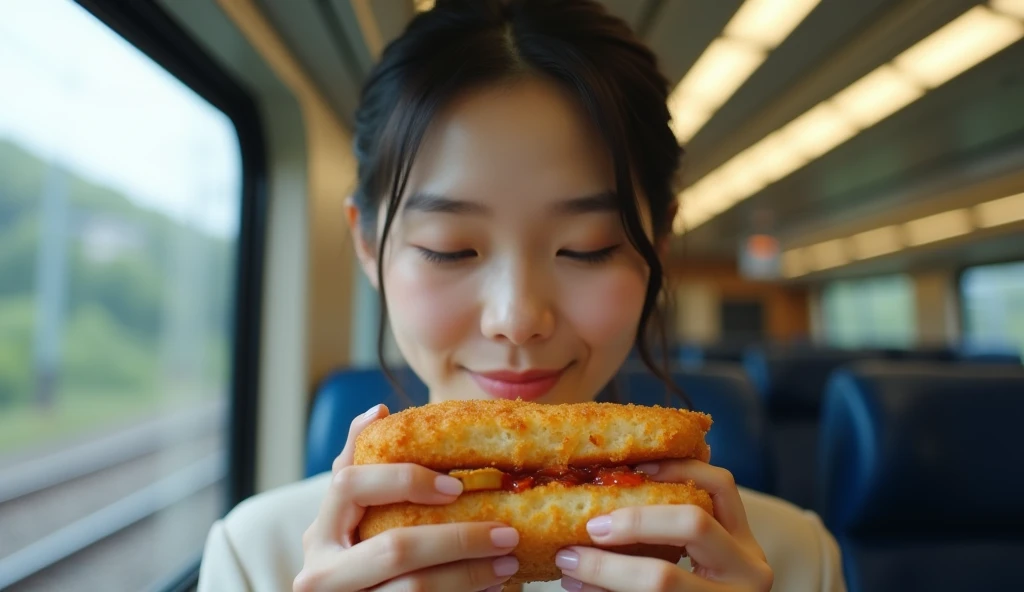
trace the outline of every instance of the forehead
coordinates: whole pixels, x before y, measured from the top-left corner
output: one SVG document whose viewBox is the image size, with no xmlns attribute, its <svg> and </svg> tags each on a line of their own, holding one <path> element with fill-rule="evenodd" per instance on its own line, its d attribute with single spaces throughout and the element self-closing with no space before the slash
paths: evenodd
<svg viewBox="0 0 1024 592">
<path fill-rule="evenodd" d="M 528 78 L 513 83 L 476 90 L 457 98 L 441 112 L 432 124 L 417 156 L 410 180 L 410 190 L 443 194 L 466 199 L 559 199 L 614 188 L 614 174 L 605 144 L 575 101 L 553 83 L 540 79 Z"/>
</svg>

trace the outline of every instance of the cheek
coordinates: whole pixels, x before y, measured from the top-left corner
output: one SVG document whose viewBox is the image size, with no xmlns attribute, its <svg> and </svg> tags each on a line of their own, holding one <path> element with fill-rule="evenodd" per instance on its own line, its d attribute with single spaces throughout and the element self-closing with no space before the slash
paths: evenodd
<svg viewBox="0 0 1024 592">
<path fill-rule="evenodd" d="M 643 306 L 647 280 L 643 270 L 629 265 L 623 265 L 596 272 L 584 280 L 568 283 L 565 292 L 567 299 L 563 304 L 562 309 L 579 337 L 593 349 L 630 347 L 634 341 Z"/>
<path fill-rule="evenodd" d="M 416 356 L 453 350 L 476 327 L 475 316 L 477 292 L 463 280 L 459 280 L 444 272 L 433 268 L 428 263 L 414 260 L 406 256 L 398 256 L 385 274 L 385 284 L 391 325 L 401 348 L 414 348 Z"/>
</svg>

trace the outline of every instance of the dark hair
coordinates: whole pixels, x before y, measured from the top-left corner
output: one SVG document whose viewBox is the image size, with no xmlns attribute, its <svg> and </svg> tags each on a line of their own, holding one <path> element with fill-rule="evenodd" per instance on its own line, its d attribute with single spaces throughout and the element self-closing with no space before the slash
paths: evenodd
<svg viewBox="0 0 1024 592">
<path fill-rule="evenodd" d="M 671 228 L 670 207 L 675 198 L 673 185 L 682 150 L 670 128 L 667 101 L 669 83 L 660 72 L 654 54 L 636 38 L 628 25 L 593 0 L 438 0 L 434 8 L 415 17 L 403 33 L 389 45 L 367 79 L 356 115 L 355 151 L 358 162 L 358 186 L 353 199 L 361 214 L 363 235 L 371 240 L 376 234 L 380 201 L 387 198 L 383 234 L 378 249 L 377 270 L 381 310 L 378 339 L 378 357 L 386 372 L 383 353 L 387 314 L 382 272 L 384 247 L 418 149 L 433 119 L 452 99 L 466 91 L 528 76 L 541 76 L 560 84 L 576 99 L 607 145 L 615 171 L 616 197 L 627 237 L 649 266 L 649 280 L 636 338 L 636 349 L 647 368 L 681 396 L 668 375 L 664 329 L 657 301 L 665 278 L 655 245 L 644 232 L 636 187 L 642 189 L 649 206 L 655 239 L 665 237 Z M 661 367 L 653 361 L 647 338 L 651 318 L 655 316 L 663 358 Z"/>
</svg>

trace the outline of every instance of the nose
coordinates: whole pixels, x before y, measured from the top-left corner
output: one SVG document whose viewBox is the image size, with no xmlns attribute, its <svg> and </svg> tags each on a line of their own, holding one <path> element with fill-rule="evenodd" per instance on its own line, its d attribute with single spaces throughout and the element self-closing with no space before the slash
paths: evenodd
<svg viewBox="0 0 1024 592">
<path fill-rule="evenodd" d="M 556 323 L 555 314 L 548 293 L 551 283 L 531 272 L 528 265 L 509 265 L 508 267 L 490 280 L 488 288 L 485 292 L 481 323 L 482 334 L 489 339 L 507 342 L 517 347 L 535 341 L 542 341 L 551 337 Z"/>
</svg>

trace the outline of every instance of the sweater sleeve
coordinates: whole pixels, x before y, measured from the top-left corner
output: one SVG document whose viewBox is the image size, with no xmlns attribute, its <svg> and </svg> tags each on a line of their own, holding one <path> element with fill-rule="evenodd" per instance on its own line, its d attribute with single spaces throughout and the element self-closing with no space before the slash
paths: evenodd
<svg viewBox="0 0 1024 592">
<path fill-rule="evenodd" d="M 198 586 L 198 592 L 248 592 L 252 589 L 236 551 L 229 537 L 223 521 L 217 521 L 212 527 L 207 539 L 201 564 Z"/>
<path fill-rule="evenodd" d="M 815 520 L 817 524 L 819 555 L 821 562 L 820 570 L 821 578 L 821 592 L 846 592 L 846 587 L 840 549 L 834 537 L 815 515 Z"/>
</svg>

